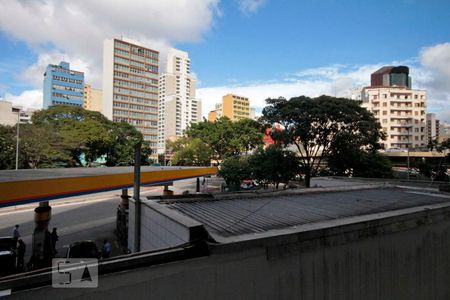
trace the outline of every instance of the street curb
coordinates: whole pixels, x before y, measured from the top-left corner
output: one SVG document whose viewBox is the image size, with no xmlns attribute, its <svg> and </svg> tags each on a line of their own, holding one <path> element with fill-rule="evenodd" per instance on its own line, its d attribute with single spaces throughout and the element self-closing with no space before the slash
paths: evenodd
<svg viewBox="0 0 450 300">
<path fill-rule="evenodd" d="M 60 206 L 68 204 L 79 204 L 87 202 L 97 202 L 110 200 L 116 197 L 117 197 L 118 200 L 121 196 L 119 194 L 115 194 L 108 197 L 106 197 L 95 199 L 78 199 L 64 200 L 63 198 L 59 200 L 54 200 L 51 202 L 51 206 L 54 207 Z M 39 202 L 33 202 L 35 203 L 8 207 L 0 208 L 0 215 L 5 214 L 7 214 L 13 212 L 17 212 L 29 210 L 33 209 L 39 205 Z M 147 192 L 152 192 L 150 191 L 141 191 L 141 194 L 145 194 Z M 83 196 L 78 196 L 81 197 Z"/>
</svg>

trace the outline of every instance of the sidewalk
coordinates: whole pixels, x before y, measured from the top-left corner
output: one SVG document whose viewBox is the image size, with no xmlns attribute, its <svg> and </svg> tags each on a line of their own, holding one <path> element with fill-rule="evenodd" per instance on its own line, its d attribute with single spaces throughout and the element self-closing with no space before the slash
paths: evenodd
<svg viewBox="0 0 450 300">
<path fill-rule="evenodd" d="M 118 190 L 116 191 L 106 192 L 79 196 L 73 197 L 63 198 L 56 200 L 50 200 L 50 207 L 59 206 L 73 204 L 79 204 L 87 202 L 91 203 L 110 200 L 115 198 L 119 200 L 121 192 L 122 191 Z M 20 212 L 28 210 L 34 210 L 39 204 L 39 202 L 32 203 L 20 205 L 0 208 L 0 216 L 3 215 L 15 212 Z M 140 195 L 144 195 L 163 189 L 159 186 L 154 187 L 143 187 Z M 129 195 L 132 196 L 133 194 L 129 189 Z"/>
</svg>

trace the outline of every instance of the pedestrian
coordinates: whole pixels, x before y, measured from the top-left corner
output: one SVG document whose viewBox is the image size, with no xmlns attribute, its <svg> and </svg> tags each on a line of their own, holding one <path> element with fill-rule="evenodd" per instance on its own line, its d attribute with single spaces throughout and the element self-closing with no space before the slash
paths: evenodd
<svg viewBox="0 0 450 300">
<path fill-rule="evenodd" d="M 105 258 L 109 258 L 111 250 L 111 245 L 107 239 L 104 239 L 102 250 L 102 257 Z"/>
<path fill-rule="evenodd" d="M 19 270 L 23 270 L 24 266 L 24 257 L 26 250 L 26 246 L 22 239 L 20 239 L 18 240 L 17 257 L 17 269 Z"/>
<path fill-rule="evenodd" d="M 59 237 L 57 233 L 57 228 L 54 227 L 51 233 L 51 246 L 52 244 L 53 257 L 57 252 L 56 247 L 56 243 L 59 239 Z"/>
<path fill-rule="evenodd" d="M 14 247 L 15 248 L 17 247 L 17 243 L 21 235 L 20 234 L 19 230 L 19 226 L 20 225 L 16 224 L 13 231 Z"/>
</svg>

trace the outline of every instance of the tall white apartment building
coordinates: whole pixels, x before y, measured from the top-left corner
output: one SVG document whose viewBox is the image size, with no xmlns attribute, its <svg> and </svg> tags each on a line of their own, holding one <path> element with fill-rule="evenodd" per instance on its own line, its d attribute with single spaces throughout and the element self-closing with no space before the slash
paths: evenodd
<svg viewBox="0 0 450 300">
<path fill-rule="evenodd" d="M 362 92 L 362 96 L 363 106 L 373 113 L 381 125 L 383 130 L 386 134 L 387 139 L 380 142 L 385 149 L 392 148 L 398 148 L 405 149 L 426 146 L 428 142 L 426 128 L 426 91 L 411 89 L 411 79 L 409 76 L 409 68 L 401 66 L 399 67 L 384 67 L 372 74 L 371 82 L 371 86 L 365 87 Z"/>
<path fill-rule="evenodd" d="M 439 136 L 440 122 L 436 117 L 436 113 L 427 113 L 426 116 L 426 125 L 427 141 L 438 140 L 439 140 Z"/>
<path fill-rule="evenodd" d="M 190 60 L 187 52 L 181 51 L 173 48 L 168 51 L 165 71 L 160 77 L 159 109 L 158 144 L 158 154 L 165 154 L 166 140 L 182 136 L 184 131 L 188 128 L 189 124 L 201 121 L 202 115 L 202 104 L 200 99 L 196 99 L 196 79 L 190 74 Z"/>
<path fill-rule="evenodd" d="M 134 126 L 143 134 L 144 140 L 148 141 L 154 153 L 156 153 L 158 136 L 158 99 L 159 77 L 159 52 L 145 47 L 137 42 L 121 39 L 104 40 L 103 67 L 103 95 L 102 112 L 107 118 L 116 122 L 124 121 Z"/>
</svg>

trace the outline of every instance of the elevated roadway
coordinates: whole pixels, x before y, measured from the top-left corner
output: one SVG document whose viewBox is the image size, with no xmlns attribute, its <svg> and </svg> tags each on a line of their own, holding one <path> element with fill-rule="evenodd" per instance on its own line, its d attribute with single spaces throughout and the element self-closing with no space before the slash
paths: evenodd
<svg viewBox="0 0 450 300">
<path fill-rule="evenodd" d="M 75 168 L 53 169 L 11 170 L 6 170 L 0 171 L 0 207 L 3 207 L 50 200 L 86 194 L 129 188 L 133 186 L 134 171 L 133 167 L 113 167 L 109 168 Z M 141 185 L 161 185 L 168 184 L 174 181 L 205 176 L 213 175 L 217 173 L 217 167 L 163 167 L 143 166 L 141 169 Z"/>
</svg>

